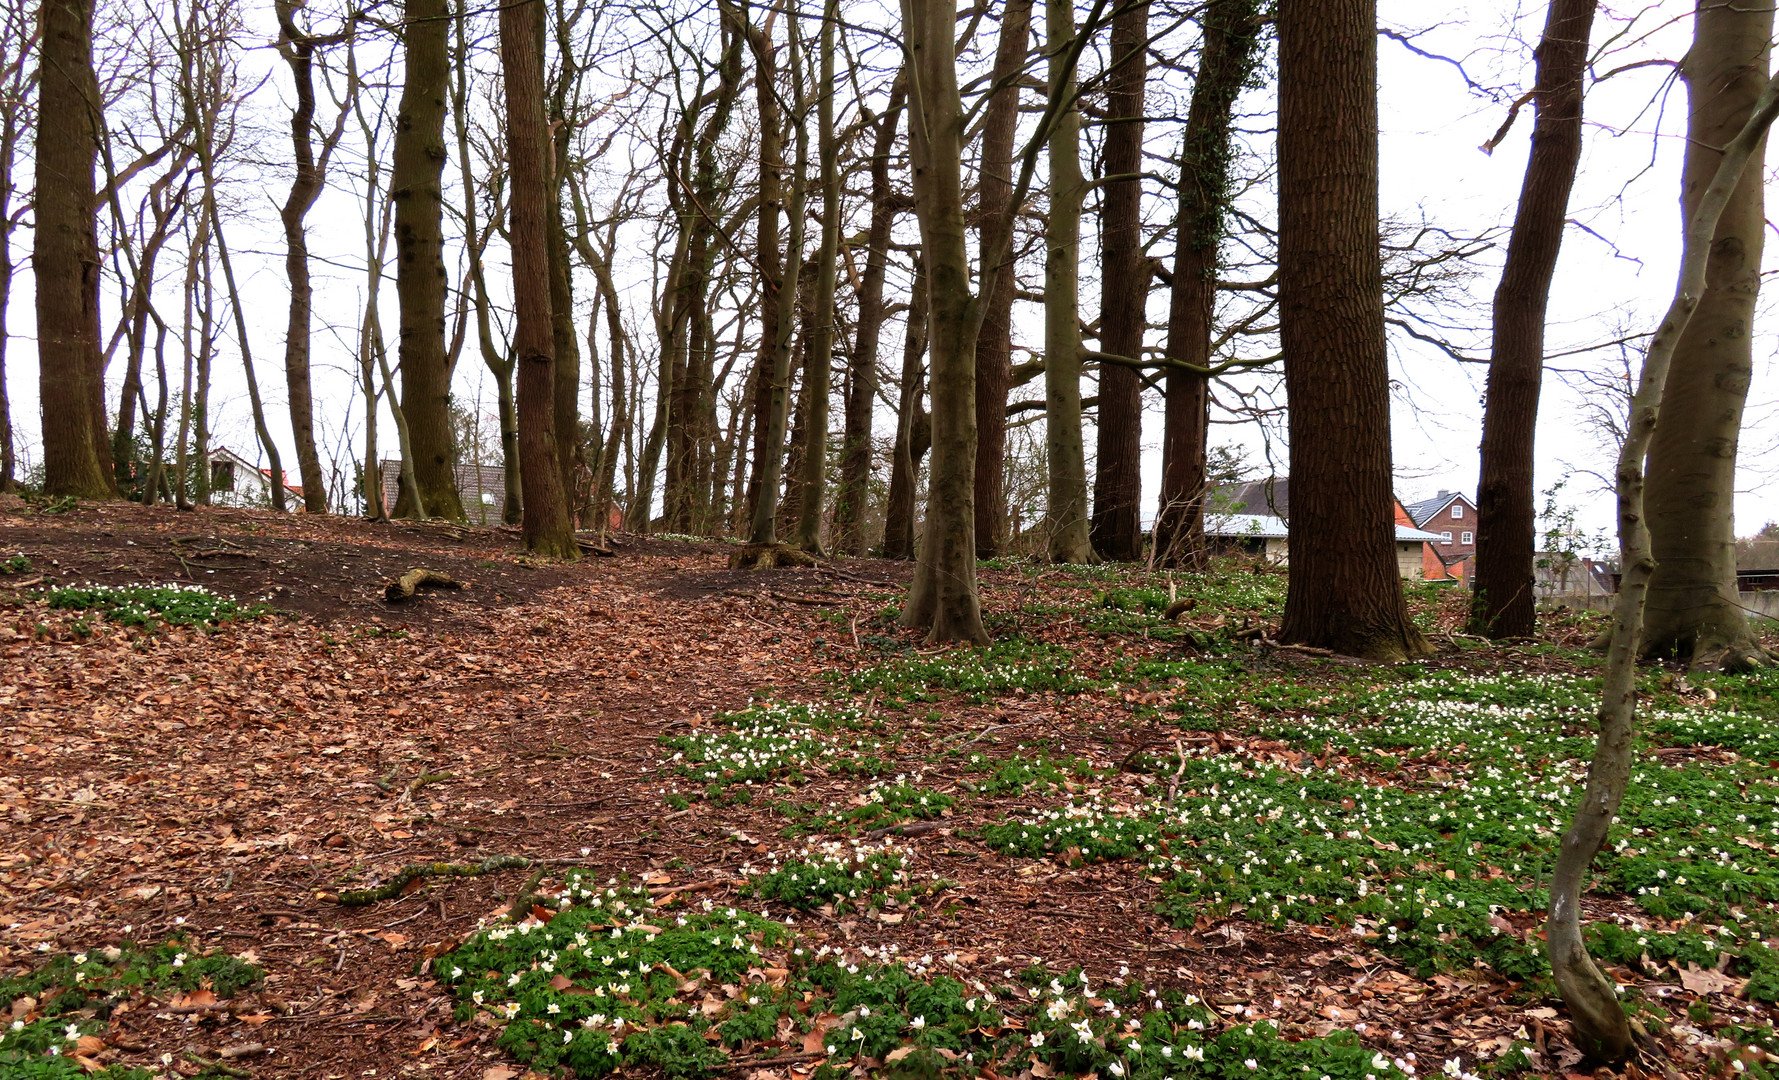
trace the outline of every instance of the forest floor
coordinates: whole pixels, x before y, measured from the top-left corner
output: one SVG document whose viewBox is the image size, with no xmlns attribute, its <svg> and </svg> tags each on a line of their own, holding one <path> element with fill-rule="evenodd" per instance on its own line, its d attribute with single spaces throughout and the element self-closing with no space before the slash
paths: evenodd
<svg viewBox="0 0 1779 1080">
<path fill-rule="evenodd" d="M 1200 577 L 1122 568 L 983 566 L 991 648 L 932 650 L 894 624 L 909 566 L 847 559 L 812 570 L 730 572 L 723 543 L 614 537 L 615 556 L 566 565 L 526 559 L 516 535 L 493 529 L 113 505 L 61 508 L 0 497 L 0 1023 L 0 1076 L 424 1077 L 510 1080 L 530 1072 L 721 1074 L 785 1080 L 861 1075 L 1333 1077 L 1421 1075 L 1774 1076 L 1779 965 L 1779 677 L 1694 678 L 1648 669 L 1635 786 L 1587 899 L 1593 946 L 1649 1040 L 1637 1065 L 1596 1072 L 1575 1053 L 1539 947 L 1544 878 L 1586 765 L 1597 660 L 1583 649 L 1599 616 L 1553 612 L 1536 641 L 1497 646 L 1459 635 L 1461 596 L 1414 588 L 1415 615 L 1439 648 L 1432 661 L 1383 667 L 1272 646 L 1260 632 L 1282 610 L 1283 576 L 1237 562 Z M 411 567 L 444 572 L 467 586 L 387 603 L 383 586 Z M 470 876 L 415 877 L 372 904 L 349 895 L 435 862 L 476 869 Z M 1198 602 L 1176 621 L 1162 614 L 1176 597 Z"/>
</svg>

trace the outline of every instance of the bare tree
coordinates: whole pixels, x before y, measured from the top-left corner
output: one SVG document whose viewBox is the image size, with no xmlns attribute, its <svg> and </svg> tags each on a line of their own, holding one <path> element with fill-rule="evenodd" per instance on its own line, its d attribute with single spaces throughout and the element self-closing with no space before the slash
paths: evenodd
<svg viewBox="0 0 1779 1080">
<path fill-rule="evenodd" d="M 1033 0 L 1008 0 L 1003 10 L 982 129 L 981 167 L 978 186 L 979 228 L 979 262 L 994 252 L 1006 252 L 1003 258 L 1012 259 L 1012 237 L 1019 210 L 1010 203 L 1014 181 L 1014 153 L 1031 26 Z M 1012 308 L 1017 292 L 1016 275 L 1009 268 L 996 276 L 993 292 L 986 296 L 976 358 L 978 442 L 975 481 L 976 542 L 979 556 L 986 559 L 1000 553 L 1007 516 L 1004 470 L 1008 398 L 1011 382 Z"/>
<path fill-rule="evenodd" d="M 1650 440 L 1647 519 L 1656 566 L 1651 579 L 1643 649 L 1648 655 L 1686 658 L 1695 668 L 1737 670 L 1764 665 L 1771 659 L 1754 637 L 1737 596 L 1733 509 L 1738 440 L 1753 369 L 1753 322 L 1760 287 L 1764 226 L 1764 141 L 1755 147 L 1750 165 L 1722 213 L 1711 239 L 1705 291 L 1678 344 L 1661 404 L 1665 420 Z M 1704 0 L 1695 7 L 1694 40 L 1681 66 L 1690 104 L 1683 174 L 1683 209 L 1695 213 L 1724 156 L 1718 149 L 1742 130 L 1767 83 L 1774 18 L 1773 5 Z"/>
<path fill-rule="evenodd" d="M 10 335 L 6 319 L 16 267 L 12 247 L 13 232 L 22 221 L 31 200 L 19 187 L 16 166 L 24 135 L 33 122 L 38 69 L 30 62 L 38 41 L 38 24 L 27 18 L 24 5 L 13 5 L 0 15 L 0 493 L 16 487 L 16 456 L 10 403 L 6 387 L 6 359 Z"/>
<path fill-rule="evenodd" d="M 804 360 L 804 380 L 809 403 L 799 509 L 795 543 L 806 552 L 820 553 L 825 501 L 829 403 L 836 311 L 837 265 L 842 208 L 838 159 L 840 142 L 834 117 L 836 32 L 839 19 L 838 0 L 826 0 L 822 17 L 817 94 L 818 153 L 821 196 L 821 230 L 815 265 L 812 325 Z"/>
<path fill-rule="evenodd" d="M 445 312 L 448 287 L 444 257 L 442 170 L 447 156 L 444 139 L 446 108 L 451 79 L 449 40 L 451 13 L 446 0 L 405 0 L 403 28 L 404 82 L 395 124 L 389 181 L 395 216 L 396 286 L 400 308 L 399 345 L 403 411 L 412 453 L 412 486 L 401 489 L 393 513 L 398 516 L 464 518 L 463 508 L 454 473 L 455 454 L 449 408 L 451 367 L 446 351 Z"/>
<path fill-rule="evenodd" d="M 1208 393 L 1217 279 L 1231 181 L 1233 108 L 1258 61 L 1264 13 L 1263 0 L 1211 0 L 1202 14 L 1203 37 L 1194 88 L 1182 141 L 1174 261 L 1170 293 L 1167 353 L 1181 363 L 1166 368 L 1164 436 L 1160 504 L 1155 527 L 1154 554 L 1159 566 L 1198 568 L 1204 560 L 1203 522 L 1207 459 Z"/>
<path fill-rule="evenodd" d="M 1735 200 L 1746 166 L 1759 159 L 1762 142 L 1779 111 L 1779 81 L 1767 81 L 1737 134 L 1724 145 L 1706 187 L 1698 190 L 1686 230 L 1680 275 L 1674 297 L 1646 354 L 1632 408 L 1632 420 L 1617 462 L 1617 506 L 1622 583 L 1614 610 L 1603 679 L 1598 738 L 1584 794 L 1563 837 L 1551 878 L 1546 940 L 1554 979 L 1572 1019 L 1575 1043 L 1584 1054 L 1614 1065 L 1627 1059 L 1636 1047 L 1615 979 L 1600 970 L 1587 953 L 1580 919 L 1581 894 L 1591 862 L 1604 844 L 1629 784 L 1633 755 L 1637 659 L 1645 629 L 1644 614 L 1656 560 L 1645 510 L 1645 458 L 1664 422 L 1687 428 L 1696 419 L 1683 413 L 1671 417 L 1663 411 L 1670 366 L 1706 295 L 1721 219 Z"/>
<path fill-rule="evenodd" d="M 1531 636 L 1534 626 L 1535 514 L 1533 452 L 1544 357 L 1546 309 L 1566 223 L 1568 201 L 1581 151 L 1583 91 L 1589 36 L 1598 0 L 1551 0 L 1541 42 L 1535 52 L 1537 72 L 1533 95 L 1536 120 L 1516 218 L 1501 280 L 1494 297 L 1493 342 L 1484 415 L 1478 500 L 1477 556 L 1471 621 L 1473 631 L 1497 638 Z"/>
<path fill-rule="evenodd" d="M 1403 596 L 1393 543 L 1389 399 L 1378 222 L 1378 133 L 1375 0 L 1281 0 L 1277 17 L 1280 42 L 1278 154 L 1280 333 L 1290 405 L 1291 506 L 1289 588 L 1280 640 L 1377 660 L 1424 656 L 1432 651 L 1410 619 Z"/>
<path fill-rule="evenodd" d="M 528 550 L 561 559 L 577 559 L 579 554 L 560 474 L 554 426 L 554 346 L 550 303 L 548 238 L 551 185 L 548 157 L 550 150 L 545 113 L 543 66 L 544 20 L 540 2 L 503 6 L 499 15 L 501 58 L 507 106 L 507 141 L 512 193 L 511 224 L 516 325 L 514 339 L 517 368 L 521 478 L 524 491 L 523 528 Z"/>
<path fill-rule="evenodd" d="M 1049 559 L 1056 563 L 1082 564 L 1091 560 L 1080 388 L 1082 357 L 1079 324 L 1079 239 L 1083 185 L 1079 156 L 1080 117 L 1071 47 L 1077 39 L 1072 0 L 1046 0 L 1046 50 L 1049 56 L 1049 109 L 1056 117 L 1049 133 L 1049 207 L 1045 222 L 1046 250 L 1044 303 L 1047 448 L 1049 474 Z"/>
<path fill-rule="evenodd" d="M 1105 353 L 1135 358 L 1142 357 L 1150 268 L 1142 243 L 1141 224 L 1145 85 L 1147 77 L 1149 2 L 1123 4 L 1112 21 L 1110 67 L 1107 77 L 1107 124 L 1103 161 L 1103 200 L 1099 217 L 1102 259 L 1099 343 Z M 1141 481 L 1142 372 L 1134 367 L 1112 364 L 1102 366 L 1099 383 L 1093 514 L 1089 532 L 1096 553 L 1112 561 L 1132 561 L 1141 557 L 1140 493 Z"/>
<path fill-rule="evenodd" d="M 976 582 L 974 474 L 976 452 L 975 349 L 982 316 L 979 298 L 971 293 L 961 173 L 965 116 L 958 87 L 954 39 L 957 12 L 955 0 L 902 0 L 902 17 L 911 83 L 911 145 L 915 204 L 928 276 L 933 441 L 924 529 L 915 574 L 901 617 L 904 625 L 928 630 L 928 641 L 987 642 Z"/>
<path fill-rule="evenodd" d="M 104 500 L 118 496 L 114 477 L 103 465 L 107 452 L 99 319 L 100 266 L 94 213 L 98 205 L 94 174 L 103 122 L 92 58 L 93 0 L 42 0 L 38 114 L 59 117 L 59 123 L 36 125 L 37 184 L 33 257 L 36 280 L 36 304 L 46 493 Z"/>
</svg>

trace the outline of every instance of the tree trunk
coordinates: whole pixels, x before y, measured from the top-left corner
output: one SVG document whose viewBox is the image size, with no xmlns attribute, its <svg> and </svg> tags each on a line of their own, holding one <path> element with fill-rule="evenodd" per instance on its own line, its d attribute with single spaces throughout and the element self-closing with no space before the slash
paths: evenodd
<svg viewBox="0 0 1779 1080">
<path fill-rule="evenodd" d="M 1535 125 L 1516 218 L 1501 281 L 1494 296 L 1492 352 L 1484 410 L 1471 631 L 1496 638 L 1530 637 L 1534 630 L 1535 523 L 1534 444 L 1543 365 L 1546 313 L 1582 143 L 1583 79 L 1588 58 L 1588 40 L 1598 0 L 1551 0 L 1541 43 L 1536 50 Z"/>
<path fill-rule="evenodd" d="M 1056 563 L 1081 564 L 1092 562 L 1082 428 L 1080 382 L 1082 366 L 1078 308 L 1080 215 L 1084 188 L 1079 163 L 1080 115 L 1075 103 L 1076 84 L 1067 53 L 1076 33 L 1072 0 L 1046 0 L 1046 46 L 1050 59 L 1049 97 L 1059 111 L 1049 139 L 1050 203 L 1046 221 L 1045 320 L 1046 439 L 1049 476 L 1049 560 Z"/>
<path fill-rule="evenodd" d="M 930 445 L 930 423 L 923 404 L 925 372 L 923 360 L 927 348 L 929 291 L 924 260 L 917 253 L 906 328 L 898 398 L 897 425 L 885 511 L 885 534 L 881 552 L 888 559 L 907 560 L 915 557 L 914 522 L 917 482 L 920 463 Z"/>
<path fill-rule="evenodd" d="M 328 145 L 318 162 L 311 139 L 315 110 L 313 78 L 314 39 L 295 25 L 295 0 L 277 0 L 275 6 L 281 33 L 280 50 L 290 68 L 297 99 L 290 119 L 295 168 L 292 186 L 280 213 L 286 241 L 286 269 L 290 290 L 284 360 L 289 411 L 306 511 L 323 514 L 326 508 L 322 475 L 315 441 L 311 371 L 312 289 L 304 218 L 322 190 Z M 273 483 L 274 509 L 285 510 L 283 484 Z"/>
<path fill-rule="evenodd" d="M 499 37 L 507 109 L 506 122 L 511 195 L 510 224 L 514 282 L 517 389 L 524 534 L 529 551 L 571 561 L 579 557 L 560 473 L 554 422 L 554 349 L 549 278 L 550 177 L 543 88 L 542 4 L 505 5 L 499 13 Z"/>
<path fill-rule="evenodd" d="M 756 443 L 760 484 L 749 533 L 749 544 L 768 547 L 777 543 L 777 516 L 783 472 L 791 374 L 792 333 L 796 323 L 797 297 L 800 288 L 808 164 L 807 118 L 805 114 L 806 80 L 801 59 L 800 34 L 794 19 L 788 29 L 789 48 L 788 63 L 793 89 L 792 104 L 796 157 L 792 170 L 788 208 L 788 233 L 782 270 L 776 282 L 768 281 L 765 294 L 774 304 L 772 351 L 766 365 L 768 397 L 757 424 L 761 430 Z M 761 60 L 757 77 L 764 78 L 771 73 L 770 61 Z M 762 170 L 783 167 L 781 162 L 763 157 Z M 770 43 L 763 45 L 766 54 L 770 56 Z"/>
<path fill-rule="evenodd" d="M 775 47 L 771 37 L 772 15 L 758 28 L 746 22 L 744 10 L 741 20 L 755 63 L 754 79 L 759 127 L 759 200 L 755 238 L 755 263 L 761 282 L 759 357 L 754 366 L 752 386 L 753 440 L 745 507 L 750 523 L 757 513 L 763 486 L 763 472 L 766 461 L 767 418 L 771 406 L 775 350 L 778 333 L 778 297 L 784 281 L 779 242 L 779 227 L 783 196 L 780 172 L 783 168 L 780 112 L 777 100 Z"/>
<path fill-rule="evenodd" d="M 991 559 L 1002 550 L 1007 517 L 1005 479 L 1006 408 L 1011 379 L 1011 313 L 1018 285 L 1011 265 L 993 279 L 993 289 L 984 297 L 982 323 L 976 354 L 978 442 L 975 481 L 976 540 L 978 557 Z M 991 96 L 984 116 L 979 191 L 979 262 L 1000 251 L 1009 264 L 1014 257 L 1011 239 L 1018 209 L 1012 206 L 1014 152 L 1020 105 L 1020 80 L 1027 60 L 1033 0 L 1009 0 L 1003 10 L 991 83 Z"/>
<path fill-rule="evenodd" d="M 878 341 L 885 315 L 883 295 L 890 238 L 897 211 L 890 182 L 890 159 L 906 97 L 906 75 L 902 72 L 891 86 L 889 101 L 879 122 L 871 158 L 871 222 L 867 238 L 866 266 L 858 284 L 858 312 L 847 389 L 840 483 L 835 505 L 834 546 L 837 554 L 862 555 L 865 547 L 862 525 L 872 469 L 872 431 L 875 401 L 879 383 L 877 367 Z"/>
<path fill-rule="evenodd" d="M 16 452 L 10 402 L 6 387 L 6 361 L 10 335 L 7 316 L 16 266 L 13 256 L 12 235 L 18 223 L 14 218 L 13 198 L 17 188 L 16 169 L 21 141 L 21 120 L 34 83 L 25 58 L 37 42 L 36 30 L 28 27 L 24 11 L 15 11 L 0 30 L 7 38 L 0 48 L 0 69 L 9 69 L 9 76 L 0 89 L 0 493 L 16 489 Z"/>
<path fill-rule="evenodd" d="M 932 452 L 924 526 L 916 570 L 902 617 L 903 626 L 928 629 L 928 642 L 988 642 L 976 582 L 974 479 L 976 453 L 975 352 L 982 314 L 978 298 L 972 295 L 963 205 L 961 168 L 965 117 L 958 88 L 954 42 L 957 11 L 955 0 L 902 0 L 903 26 L 912 86 L 911 152 L 916 210 L 928 276 L 932 398 Z"/>
<path fill-rule="evenodd" d="M 836 26 L 839 19 L 838 0 L 826 0 L 822 21 L 817 98 L 818 150 L 822 204 L 821 232 L 815 267 L 812 332 L 804 356 L 804 378 L 809 401 L 799 514 L 794 543 L 805 552 L 820 553 L 825 504 L 829 405 L 836 312 L 837 265 L 841 213 L 838 134 L 835 130 L 833 99 L 839 88 L 835 80 Z"/>
<path fill-rule="evenodd" d="M 1687 659 L 1694 668 L 1739 670 L 1764 664 L 1770 659 L 1757 643 L 1738 600 L 1733 509 L 1739 432 L 1753 371 L 1753 323 L 1758 296 L 1764 239 L 1764 141 L 1723 211 L 1711 240 L 1705 291 L 1678 345 L 1662 401 L 1663 423 L 1653 435 L 1648 458 L 1647 520 L 1656 565 L 1650 584 L 1643 650 L 1646 655 Z M 1774 13 L 1771 5 L 1700 3 L 1696 9 L 1694 40 L 1681 67 L 1690 106 L 1683 175 L 1683 208 L 1691 218 L 1723 157 L 1718 148 L 1742 129 L 1767 82 Z"/>
<path fill-rule="evenodd" d="M 1101 352 L 1141 360 L 1150 273 L 1142 245 L 1141 212 L 1143 156 L 1143 119 L 1149 3 L 1143 2 L 1120 8 L 1112 21 L 1110 70 L 1108 76 L 1104 171 L 1107 177 L 1132 177 L 1106 182 L 1100 219 L 1102 256 L 1100 338 Z M 1138 368 L 1115 364 L 1100 365 L 1094 505 L 1089 536 L 1098 555 L 1113 561 L 1133 561 L 1141 557 L 1141 469 L 1142 373 Z"/>
<path fill-rule="evenodd" d="M 1600 970 L 1587 954 L 1580 919 L 1581 896 L 1589 866 L 1605 842 L 1630 781 L 1635 712 L 1636 660 L 1644 630 L 1645 607 L 1656 563 L 1646 514 L 1644 460 L 1664 424 L 1674 420 L 1664 413 L 1670 365 L 1709 292 L 1709 279 L 1726 209 L 1735 203 L 1746 166 L 1757 163 L 1747 174 L 1758 178 L 1763 137 L 1779 112 L 1779 83 L 1767 82 L 1737 133 L 1718 154 L 1706 187 L 1688 186 L 1691 203 L 1676 294 L 1647 351 L 1616 469 L 1620 556 L 1623 578 L 1615 606 L 1603 681 L 1598 740 L 1585 793 L 1563 837 L 1550 882 L 1550 905 L 1546 936 L 1553 977 L 1572 1018 L 1575 1045 L 1586 1055 L 1614 1065 L 1627 1059 L 1635 1048 L 1615 979 Z M 1766 43 L 1763 39 L 1742 55 L 1743 62 L 1758 56 L 1764 71 Z M 1680 417 L 1680 426 L 1686 427 L 1692 418 Z"/>
<path fill-rule="evenodd" d="M 1183 139 L 1175 261 L 1170 298 L 1167 356 L 1203 367 L 1209 366 L 1216 281 L 1233 152 L 1231 129 L 1234 103 L 1258 61 L 1262 6 L 1260 0 L 1214 0 L 1205 8 L 1199 65 Z M 1199 570 L 1205 563 L 1204 502 L 1208 422 L 1208 377 L 1198 372 L 1170 367 L 1165 374 L 1165 415 L 1161 493 L 1155 529 L 1154 551 L 1158 566 Z"/>
<path fill-rule="evenodd" d="M 94 172 L 98 151 L 100 99 L 92 62 L 92 0 L 43 0 L 38 115 L 59 120 L 37 125 L 35 221 L 33 257 L 46 494 L 107 500 L 118 496 L 115 479 L 104 466 L 107 451 L 99 321 L 100 262 L 96 236 Z"/>
<path fill-rule="evenodd" d="M 1432 651 L 1410 619 L 1402 591 L 1394 544 L 1390 421 L 1378 221 L 1378 146 L 1375 0 L 1281 0 L 1277 16 L 1280 45 L 1278 152 L 1280 326 L 1288 397 L 1291 479 L 1289 590 L 1280 640 L 1377 660 L 1426 656 Z"/>
<path fill-rule="evenodd" d="M 451 20 L 447 0 L 406 0 L 404 33 L 405 79 L 395 126 L 389 189 L 393 201 L 399 308 L 399 362 L 402 378 L 401 408 L 406 417 L 413 454 L 414 498 L 404 490 L 393 512 L 398 517 L 432 516 L 461 521 L 465 514 L 454 470 L 456 459 L 450 411 L 450 365 L 446 354 L 445 315 L 448 285 L 443 255 L 443 205 L 442 176 L 446 155 L 444 128 L 451 73 L 448 43 Z"/>
<path fill-rule="evenodd" d="M 572 524 L 576 479 L 582 457 L 579 406 L 580 384 L 580 356 L 574 319 L 572 282 L 566 226 L 561 203 L 563 181 L 560 168 L 551 170 L 547 214 L 549 269 L 553 345 L 554 411 L 558 466 Z M 550 120 L 556 134 L 553 161 L 566 162 L 573 126 L 563 114 L 559 94 L 558 111 Z M 566 83 L 569 77 L 566 70 L 560 77 Z"/>
</svg>

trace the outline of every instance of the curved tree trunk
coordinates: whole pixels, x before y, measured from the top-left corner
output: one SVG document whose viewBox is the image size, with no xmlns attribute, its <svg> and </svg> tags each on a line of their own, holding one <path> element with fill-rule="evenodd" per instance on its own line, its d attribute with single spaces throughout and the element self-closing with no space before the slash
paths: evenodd
<svg viewBox="0 0 1779 1080">
<path fill-rule="evenodd" d="M 1081 564 L 1091 561 L 1080 385 L 1082 362 L 1078 309 L 1080 220 L 1083 189 L 1079 157 L 1080 114 L 1076 106 L 1074 69 L 1066 54 L 1076 35 L 1072 0 L 1046 0 L 1046 46 L 1050 59 L 1050 99 L 1058 114 L 1049 137 L 1050 197 L 1046 221 L 1045 320 L 1046 441 L 1049 478 L 1048 519 L 1048 558 L 1054 563 Z"/>
<path fill-rule="evenodd" d="M 754 425 L 745 507 L 748 522 L 755 520 L 763 492 L 764 471 L 768 457 L 769 417 L 772 406 L 776 349 L 779 331 L 779 296 L 786 280 L 780 247 L 780 222 L 783 196 L 781 172 L 784 167 L 781 117 L 778 103 L 775 47 L 771 35 L 771 15 L 763 27 L 755 27 L 741 19 L 755 64 L 754 80 L 759 128 L 759 201 L 755 240 L 755 263 L 761 279 L 759 357 L 755 364 L 752 389 Z"/>
<path fill-rule="evenodd" d="M 1100 351 L 1141 360 L 1150 272 L 1142 247 L 1141 218 L 1143 121 L 1149 3 L 1143 2 L 1121 8 L 1113 18 L 1103 167 L 1106 177 L 1131 177 L 1105 182 L 1100 220 L 1102 259 L 1100 325 Z M 1096 553 L 1111 561 L 1133 561 L 1141 557 L 1140 496 L 1142 373 L 1138 368 L 1117 364 L 1100 365 L 1094 504 L 1089 533 Z"/>
<path fill-rule="evenodd" d="M 975 351 L 981 316 L 978 298 L 971 294 L 961 171 L 965 117 L 958 87 L 954 40 L 957 10 L 955 0 L 902 0 L 902 20 L 912 84 L 911 156 L 916 207 L 928 277 L 932 395 L 932 453 L 923 536 L 913 581 L 901 618 L 904 626 L 927 629 L 929 642 L 987 642 L 976 582 L 974 474 L 976 452 Z"/>
<path fill-rule="evenodd" d="M 446 154 L 444 129 L 451 68 L 447 41 L 452 19 L 446 0 L 406 0 L 403 38 L 405 78 L 396 121 L 391 162 L 390 193 L 393 202 L 399 308 L 399 363 L 402 380 L 402 405 L 413 453 L 414 491 L 403 490 L 392 513 L 399 517 L 432 516 L 461 521 L 464 512 L 454 470 L 457 457 L 449 409 L 450 374 L 445 332 L 447 281 L 443 258 L 442 175 Z"/>
<path fill-rule="evenodd" d="M 543 79 L 543 5 L 531 3 L 502 6 L 499 16 L 499 33 L 507 111 L 506 122 L 511 194 L 511 227 L 516 325 L 514 339 L 523 499 L 523 530 L 528 549 L 539 554 L 572 560 L 579 557 L 560 473 L 554 425 L 554 348 L 549 277 L 550 177 Z"/>
<path fill-rule="evenodd" d="M 118 496 L 115 479 L 104 465 L 107 454 L 99 317 L 99 259 L 96 235 L 94 171 L 98 153 L 100 100 L 92 63 L 92 0 L 44 0 L 41 11 L 43 34 L 40 49 L 39 116 L 59 118 L 59 123 L 37 125 L 35 150 L 37 182 L 33 255 L 46 494 L 108 500 Z"/>
<path fill-rule="evenodd" d="M 1170 299 L 1167 356 L 1203 367 L 1209 365 L 1216 278 L 1232 154 L 1231 131 L 1233 105 L 1258 60 L 1262 0 L 1212 0 L 1203 14 L 1204 37 L 1183 142 L 1175 259 Z M 1172 568 L 1201 568 L 1205 560 L 1203 519 L 1208 423 L 1208 377 L 1199 373 L 1172 367 L 1166 373 L 1162 481 L 1154 544 L 1157 565 Z"/>
<path fill-rule="evenodd" d="M 1501 280 L 1494 297 L 1492 351 L 1483 424 L 1478 502 L 1479 513 L 1471 623 L 1472 631 L 1497 638 L 1530 636 L 1534 629 L 1535 524 L 1534 443 L 1543 363 L 1546 309 L 1566 221 L 1566 210 L 1582 146 L 1583 78 L 1588 57 L 1588 40 L 1598 0 L 1552 0 L 1536 56 L 1535 124 L 1514 227 Z"/>
<path fill-rule="evenodd" d="M 315 114 L 313 59 L 317 41 L 294 23 L 298 5 L 291 0 L 277 0 L 275 6 L 281 33 L 280 51 L 290 68 L 297 99 L 291 118 L 295 177 L 280 214 L 286 241 L 286 268 L 290 291 L 284 358 L 289 412 L 306 510 L 311 513 L 326 513 L 325 489 L 315 440 L 311 364 L 312 289 L 305 221 L 324 184 L 326 160 L 341 130 L 337 127 L 318 159 L 310 136 Z M 273 504 L 281 512 L 284 508 L 284 490 L 274 477 Z"/>
<path fill-rule="evenodd" d="M 1585 792 L 1563 837 L 1550 882 L 1550 905 L 1546 936 L 1553 977 L 1572 1018 L 1575 1044 L 1586 1054 L 1614 1065 L 1628 1058 L 1635 1046 L 1615 979 L 1600 970 L 1586 952 L 1580 917 L 1581 896 L 1589 867 L 1606 840 L 1630 781 L 1635 710 L 1635 664 L 1644 627 L 1645 602 L 1656 566 L 1646 514 L 1644 461 L 1663 425 L 1673 420 L 1664 410 L 1670 366 L 1708 291 L 1709 263 L 1716 260 L 1713 241 L 1750 160 L 1758 161 L 1765 133 L 1779 114 L 1779 83 L 1768 82 L 1736 135 L 1723 148 L 1706 187 L 1692 189 L 1694 209 L 1688 218 L 1679 279 L 1673 301 L 1648 347 L 1616 469 L 1617 504 L 1622 584 L 1615 606 L 1604 673 L 1597 744 Z"/>
<path fill-rule="evenodd" d="M 1432 652 L 1406 610 L 1394 546 L 1391 441 L 1378 222 L 1378 132 L 1375 0 L 1281 0 L 1277 16 L 1280 45 L 1278 154 L 1280 323 L 1289 411 L 1291 489 L 1289 589 L 1280 640 L 1378 660 L 1399 660 Z"/>
<path fill-rule="evenodd" d="M 989 558 L 1001 553 L 1007 519 L 1004 468 L 1008 395 L 1011 382 L 1011 313 L 1017 290 L 1017 278 L 1010 266 L 994 278 L 991 292 L 983 298 L 982 326 L 976 348 L 978 442 L 975 481 L 976 540 L 978 557 Z M 979 262 L 1000 251 L 1008 261 L 1015 258 L 1010 240 L 1017 212 L 1011 204 L 1014 180 L 1014 155 L 1020 104 L 1020 81 L 1027 60 L 1033 0 L 1009 0 L 1003 10 L 992 77 L 992 94 L 984 117 L 979 192 Z"/>
<path fill-rule="evenodd" d="M 1661 405 L 1664 423 L 1657 428 L 1649 448 L 1647 514 L 1656 567 L 1651 581 L 1642 650 L 1648 655 L 1687 658 L 1694 667 L 1739 669 L 1764 663 L 1767 657 L 1755 641 L 1737 597 L 1733 507 L 1738 438 L 1752 373 L 1753 323 L 1759 288 L 1764 236 L 1764 141 L 1726 204 L 1711 240 L 1704 294 L 1678 343 Z M 1722 158 L 1719 148 L 1742 129 L 1767 81 L 1774 13 L 1771 4 L 1700 3 L 1696 11 L 1694 41 L 1681 67 L 1690 106 L 1683 177 L 1683 209 L 1693 215 Z"/>
</svg>

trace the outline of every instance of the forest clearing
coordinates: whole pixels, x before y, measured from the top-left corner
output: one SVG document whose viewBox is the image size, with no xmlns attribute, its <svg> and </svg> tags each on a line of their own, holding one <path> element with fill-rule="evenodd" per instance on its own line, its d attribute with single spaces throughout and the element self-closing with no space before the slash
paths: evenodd
<svg viewBox="0 0 1779 1080">
<path fill-rule="evenodd" d="M 1773 1075 L 1779 896 L 1779 677 L 1643 670 L 1633 783 L 1584 903 L 1589 944 L 1646 1039 L 1630 1065 L 1596 1071 L 1577 1054 L 1543 954 L 1544 886 L 1590 754 L 1601 659 L 1586 649 L 1603 616 L 1548 613 L 1537 642 L 1469 638 L 1457 592 L 1409 589 L 1412 615 L 1437 652 L 1417 663 L 1371 664 L 1273 644 L 1284 573 L 1234 558 L 1202 574 L 995 562 L 980 569 L 990 646 L 933 648 L 896 624 L 909 564 L 851 559 L 769 574 L 728 570 L 728 544 L 615 536 L 611 558 L 539 563 L 504 530 L 236 512 L 0 500 L 7 573 L 0 580 L 0 712 L 7 717 L 0 799 L 8 836 L 0 877 L 1 1073 L 7 1076 L 472 1077 L 572 1075 L 1277 1077 Z M 389 603 L 384 584 L 419 566 L 464 585 Z M 117 590 L 171 580 L 179 592 Z"/>
</svg>

